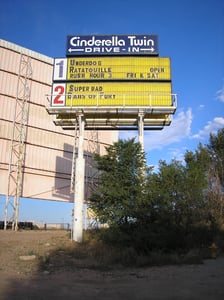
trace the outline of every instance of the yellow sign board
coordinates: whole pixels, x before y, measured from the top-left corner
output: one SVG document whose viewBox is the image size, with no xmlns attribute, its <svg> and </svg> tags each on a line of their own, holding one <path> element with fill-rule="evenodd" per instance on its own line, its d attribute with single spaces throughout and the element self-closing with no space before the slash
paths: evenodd
<svg viewBox="0 0 224 300">
<path fill-rule="evenodd" d="M 66 63 L 67 67 L 67 73 L 66 80 L 71 81 L 96 80 L 149 80 L 156 81 L 167 80 L 171 80 L 170 62 L 170 58 L 164 57 L 132 57 L 88 57 L 68 58 Z"/>
<path fill-rule="evenodd" d="M 168 106 L 172 105 L 172 90 L 170 82 L 131 82 L 100 82 L 94 83 L 88 82 L 84 82 L 80 83 L 67 83 L 65 87 L 65 96 L 64 105 L 67 106 Z"/>
</svg>

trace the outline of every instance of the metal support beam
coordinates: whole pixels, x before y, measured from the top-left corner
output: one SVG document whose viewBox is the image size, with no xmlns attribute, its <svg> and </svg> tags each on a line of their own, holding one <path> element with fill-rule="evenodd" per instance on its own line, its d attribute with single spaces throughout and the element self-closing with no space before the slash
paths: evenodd
<svg viewBox="0 0 224 300">
<path fill-rule="evenodd" d="M 138 117 L 138 140 L 141 145 L 142 149 L 143 152 L 144 150 L 144 114 L 143 112 L 139 112 Z"/>
<path fill-rule="evenodd" d="M 74 193 L 75 189 L 75 173 L 76 163 L 76 159 L 77 153 L 76 153 L 78 148 L 77 144 L 78 138 L 78 134 L 77 136 L 78 130 L 77 126 L 75 126 L 74 139 L 73 149 L 72 164 L 71 178 L 70 187 L 70 193 Z"/>
<path fill-rule="evenodd" d="M 75 179 L 75 183 L 74 204 L 74 211 L 73 232 L 73 240 L 77 242 L 81 243 L 83 239 L 83 211 L 84 193 L 84 189 L 85 169 L 84 148 L 84 116 L 80 114 L 78 117 L 79 119 L 79 132 L 78 153 L 78 157 L 76 158 Z"/>
</svg>

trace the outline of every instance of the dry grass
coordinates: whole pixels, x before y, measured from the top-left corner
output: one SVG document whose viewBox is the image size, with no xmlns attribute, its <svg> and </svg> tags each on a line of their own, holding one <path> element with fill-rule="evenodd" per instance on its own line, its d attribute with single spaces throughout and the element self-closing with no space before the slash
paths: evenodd
<svg viewBox="0 0 224 300">
<path fill-rule="evenodd" d="M 0 239 L 1 243 L 0 252 L 0 259 L 1 263 L 0 268 L 1 272 L 15 273 L 24 275 L 37 272 L 46 272 L 53 273 L 60 270 L 67 270 L 71 271 L 83 268 L 105 270 L 116 268 L 131 267 L 140 267 L 160 265 L 173 264 L 188 263 L 187 258 L 182 258 L 175 254 L 165 254 L 157 252 L 152 252 L 146 255 L 138 255 L 133 247 L 117 249 L 107 245 L 98 239 L 96 235 L 85 233 L 83 244 L 78 244 L 71 240 L 69 232 L 63 231 L 22 231 L 18 232 L 4 231 L 0 231 Z M 200 256 L 194 255 L 194 258 L 188 257 L 189 263 L 202 263 Z M 21 260 L 21 256 L 26 256 L 35 259 L 27 260 Z"/>
</svg>

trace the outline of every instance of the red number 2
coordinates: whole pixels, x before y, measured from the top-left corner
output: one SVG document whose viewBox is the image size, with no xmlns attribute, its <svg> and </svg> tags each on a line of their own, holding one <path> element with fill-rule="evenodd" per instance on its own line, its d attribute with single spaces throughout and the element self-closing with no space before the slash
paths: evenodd
<svg viewBox="0 0 224 300">
<path fill-rule="evenodd" d="M 65 86 L 63 85 L 56 85 L 54 88 L 54 93 L 56 93 L 56 97 L 55 94 L 53 100 L 53 105 L 64 105 L 65 100 L 64 99 Z"/>
</svg>

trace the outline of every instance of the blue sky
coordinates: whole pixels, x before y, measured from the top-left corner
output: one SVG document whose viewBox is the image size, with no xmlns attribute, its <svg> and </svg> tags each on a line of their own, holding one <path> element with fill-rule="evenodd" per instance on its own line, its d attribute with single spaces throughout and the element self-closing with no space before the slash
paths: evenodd
<svg viewBox="0 0 224 300">
<path fill-rule="evenodd" d="M 1 3 L 0 20 L 0 38 L 52 57 L 65 57 L 66 36 L 70 34 L 158 34 L 159 42 L 159 56 L 171 57 L 172 82 L 173 92 L 178 94 L 178 108 L 171 125 L 161 131 L 145 132 L 144 138 L 148 164 L 157 165 L 159 159 L 164 159 L 169 162 L 173 158 L 182 159 L 186 150 L 195 150 L 199 142 L 205 145 L 208 141 L 210 132 L 216 133 L 218 129 L 224 127 L 224 0 L 140 0 L 136 1 L 128 0 L 63 1 L 23 0 L 8 0 Z M 54 218 L 53 222 L 60 222 L 69 219 L 67 211 L 62 215 L 55 212 L 51 217 L 47 216 L 42 220 Z M 135 132 L 121 132 L 121 138 L 128 138 L 138 134 Z M 20 212 L 27 218 L 26 207 L 22 199 Z M 66 210 L 71 210 L 70 204 L 66 206 Z M 36 205 L 41 206 L 41 201 Z M 3 205 L 1 201 L 1 210 Z"/>
</svg>

